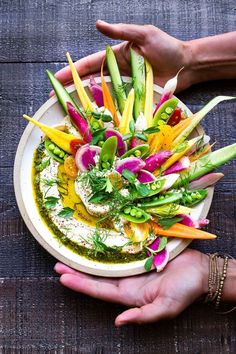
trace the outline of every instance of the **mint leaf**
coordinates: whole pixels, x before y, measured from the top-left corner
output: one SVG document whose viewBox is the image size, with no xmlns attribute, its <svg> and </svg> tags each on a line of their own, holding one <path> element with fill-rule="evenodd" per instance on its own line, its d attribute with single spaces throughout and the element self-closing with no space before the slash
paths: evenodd
<svg viewBox="0 0 236 354">
<path fill-rule="evenodd" d="M 105 192 L 110 193 L 113 191 L 113 186 L 109 178 L 106 180 L 106 183 Z"/>
<path fill-rule="evenodd" d="M 177 217 L 173 218 L 161 219 L 158 220 L 158 224 L 165 230 L 168 229 L 175 224 L 183 220 L 183 218 L 181 217 Z"/>
<path fill-rule="evenodd" d="M 49 196 L 45 198 L 44 205 L 46 209 L 51 209 L 55 208 L 56 205 L 59 199 L 59 198 L 51 196 Z"/>
<path fill-rule="evenodd" d="M 132 119 L 129 124 L 129 128 L 131 133 L 134 133 L 135 131 L 135 124 L 133 119 Z"/>
<path fill-rule="evenodd" d="M 58 214 L 58 216 L 63 218 L 67 219 L 73 216 L 74 212 L 74 210 L 68 207 L 66 207 L 62 209 Z"/>
<path fill-rule="evenodd" d="M 97 131 L 93 132 L 92 137 L 92 139 L 90 143 L 92 145 L 96 145 L 100 140 L 104 140 L 104 134 L 105 128 L 101 128 L 103 129 L 95 130 Z"/>
<path fill-rule="evenodd" d="M 151 257 L 147 258 L 146 263 L 145 261 L 144 267 L 147 272 L 151 270 L 153 261 L 153 256 L 149 256 Z"/>
<path fill-rule="evenodd" d="M 148 139 L 146 135 L 141 133 L 135 133 L 134 136 L 141 140 L 145 141 L 146 143 L 148 140 Z"/>
<path fill-rule="evenodd" d="M 122 138 L 124 140 L 122 141 L 130 140 L 128 139 L 132 138 L 133 134 L 129 133 L 125 134 L 124 134 Z"/>
<path fill-rule="evenodd" d="M 99 192 L 98 192 L 94 194 L 93 194 L 88 201 L 91 203 L 98 203 L 107 199 L 107 195 L 103 193 Z"/>
<path fill-rule="evenodd" d="M 148 128 L 144 130 L 143 129 L 143 133 L 148 134 L 152 134 L 160 131 L 160 130 L 157 126 L 153 126 L 153 127 Z"/>
</svg>

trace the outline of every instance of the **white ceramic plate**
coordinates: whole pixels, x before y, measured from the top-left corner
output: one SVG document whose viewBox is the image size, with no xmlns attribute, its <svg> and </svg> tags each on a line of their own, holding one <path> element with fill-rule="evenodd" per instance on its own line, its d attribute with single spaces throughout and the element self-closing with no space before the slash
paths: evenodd
<svg viewBox="0 0 236 354">
<path fill-rule="evenodd" d="M 30 122 L 24 132 L 19 143 L 15 159 L 14 170 L 14 185 L 16 197 L 19 209 L 24 220 L 28 228 L 37 241 L 51 254 L 60 261 L 75 269 L 88 273 L 96 275 L 118 277 L 133 275 L 145 272 L 144 267 L 145 260 L 130 263 L 116 264 L 107 264 L 89 260 L 75 253 L 59 242 L 53 235 L 40 216 L 35 203 L 32 186 L 32 163 L 34 151 L 40 143 L 41 131 Z M 34 119 L 49 125 L 59 124 L 65 115 L 56 97 L 52 97 L 44 104 L 40 108 L 34 115 Z M 174 258 L 188 246 L 191 240 L 176 239 L 170 241 L 167 246 L 170 253 L 170 259 Z M 193 209 L 196 217 L 206 217 L 210 207 L 213 195 L 214 188 L 209 188 L 209 192 L 207 198 Z M 154 102 L 157 102 L 162 92 L 162 88 L 154 84 Z M 66 89 L 79 104 L 78 97 L 75 91 L 74 84 Z M 192 135 L 195 136 L 203 133 L 202 127 L 198 127 Z M 192 113 L 182 102 L 178 104 L 186 111 L 188 115 Z M 124 82 L 130 82 L 130 78 L 124 77 Z M 83 82 L 85 89 L 88 85 L 88 80 Z M 110 77 L 105 77 L 106 81 L 110 84 Z M 100 78 L 96 78 L 97 82 L 100 82 Z"/>
</svg>

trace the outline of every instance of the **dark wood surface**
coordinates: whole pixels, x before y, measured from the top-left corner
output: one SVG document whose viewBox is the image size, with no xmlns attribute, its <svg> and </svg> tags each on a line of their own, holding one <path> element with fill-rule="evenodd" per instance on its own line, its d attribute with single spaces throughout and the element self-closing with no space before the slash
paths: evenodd
<svg viewBox="0 0 236 354">
<path fill-rule="evenodd" d="M 33 114 L 47 98 L 50 86 L 45 74 L 45 69 L 50 67 L 54 72 L 65 65 L 65 53 L 67 49 L 75 59 L 103 48 L 106 43 L 110 42 L 95 31 L 95 19 L 100 18 L 114 22 L 151 23 L 177 37 L 185 40 L 235 30 L 236 18 L 236 5 L 234 0 L 203 0 L 199 1 L 165 0 L 154 1 L 148 0 L 117 1 L 97 0 L 63 0 L 59 1 L 47 0 L 0 0 L 0 28 L 1 32 L 0 47 L 0 107 L 1 112 L 0 147 L 0 291 L 0 353 L 125 353 L 236 353 L 236 313 L 225 316 L 218 315 L 203 305 L 194 304 L 176 319 L 169 322 L 143 326 L 131 326 L 119 329 L 114 328 L 114 317 L 124 309 L 120 306 L 99 301 L 77 294 L 62 287 L 53 269 L 56 260 L 39 246 L 27 229 L 20 215 L 15 201 L 12 177 L 15 150 L 25 126 L 25 121 L 20 117 L 24 113 Z M 219 236 L 215 242 L 195 242 L 193 246 L 205 252 L 223 251 L 236 257 L 236 160 L 221 169 L 226 175 L 223 181 L 217 185 L 209 217 L 211 222 L 208 229 Z M 204 125 L 207 132 L 217 143 L 217 147 L 232 143 L 236 136 L 236 102 L 220 104 L 205 120 Z M 236 81 L 222 81 L 196 86 L 178 96 L 195 112 L 208 100 L 218 94 L 236 95 Z"/>
</svg>

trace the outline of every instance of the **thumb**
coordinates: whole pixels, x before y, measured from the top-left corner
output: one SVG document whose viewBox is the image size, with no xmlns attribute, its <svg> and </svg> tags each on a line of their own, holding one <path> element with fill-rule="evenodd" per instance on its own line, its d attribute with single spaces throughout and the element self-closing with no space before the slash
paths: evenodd
<svg viewBox="0 0 236 354">
<path fill-rule="evenodd" d="M 146 34 L 145 27 L 140 25 L 128 24 L 110 24 L 104 21 L 100 20 L 99 19 L 96 23 L 96 27 L 100 32 L 109 37 L 113 39 L 118 39 L 136 43 L 137 44 L 142 44 Z"/>
<path fill-rule="evenodd" d="M 172 304 L 160 300 L 155 303 L 148 304 L 143 306 L 139 308 L 138 307 L 129 309 L 125 311 L 117 317 L 115 321 L 115 325 L 119 327 L 123 325 L 132 323 L 141 324 L 156 322 L 164 319 L 171 318 L 175 317 L 179 312 Z"/>
</svg>

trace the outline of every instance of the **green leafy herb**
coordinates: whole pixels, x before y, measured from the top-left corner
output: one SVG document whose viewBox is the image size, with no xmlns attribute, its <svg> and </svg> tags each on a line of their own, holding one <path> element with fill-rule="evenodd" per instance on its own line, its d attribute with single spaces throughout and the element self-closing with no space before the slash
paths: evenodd
<svg viewBox="0 0 236 354">
<path fill-rule="evenodd" d="M 158 223 L 164 230 L 168 229 L 175 224 L 183 220 L 183 218 L 181 217 L 174 217 L 176 218 L 172 218 L 160 219 L 159 218 Z"/>
<path fill-rule="evenodd" d="M 146 135 L 141 133 L 135 133 L 134 136 L 141 140 L 145 141 L 146 143 L 148 140 L 148 139 Z"/>
<path fill-rule="evenodd" d="M 148 134 L 152 134 L 160 131 L 160 130 L 157 126 L 153 126 L 151 127 L 144 130 L 143 129 L 143 133 Z"/>
<path fill-rule="evenodd" d="M 129 133 L 125 134 L 124 134 L 122 138 L 123 138 L 123 141 L 130 140 L 128 139 L 132 138 L 133 134 Z"/>
<path fill-rule="evenodd" d="M 55 179 L 43 179 L 42 181 L 45 186 L 49 186 L 51 187 L 59 182 L 57 178 L 53 178 Z"/>
<path fill-rule="evenodd" d="M 103 129 L 99 129 L 94 132 L 93 131 L 91 143 L 89 144 L 93 145 L 96 145 L 99 141 L 104 139 L 104 134 L 105 128 L 101 128 Z"/>
<path fill-rule="evenodd" d="M 109 178 L 107 178 L 105 190 L 105 192 L 110 193 L 113 191 L 113 186 Z"/>
<path fill-rule="evenodd" d="M 67 219 L 72 217 L 74 213 L 74 210 L 68 207 L 64 207 L 58 214 L 58 216 L 63 218 Z"/>
<path fill-rule="evenodd" d="M 153 256 L 149 256 L 151 257 L 148 257 L 144 265 L 145 270 L 148 272 L 151 270 L 153 261 Z"/>
<path fill-rule="evenodd" d="M 90 197 L 88 201 L 91 203 L 98 203 L 107 199 L 108 197 L 106 193 L 98 192 L 96 193 L 95 193 Z"/>
<path fill-rule="evenodd" d="M 56 205 L 59 199 L 59 198 L 51 196 L 49 196 L 45 198 L 44 205 L 46 209 L 51 209 L 55 208 Z"/>
<path fill-rule="evenodd" d="M 134 173 L 126 169 L 123 169 L 122 174 L 123 177 L 129 181 L 129 183 L 133 183 L 132 184 L 136 181 L 136 177 Z"/>
<path fill-rule="evenodd" d="M 93 242 L 93 247 L 94 255 L 96 256 L 98 252 L 101 253 L 105 253 L 109 248 L 104 242 L 106 239 L 106 235 L 101 235 L 98 229 L 96 229 L 93 236 L 91 238 L 92 244 Z"/>
<path fill-rule="evenodd" d="M 46 159 L 48 160 L 43 160 L 40 164 L 36 166 L 36 169 L 41 172 L 47 167 L 49 166 L 50 162 L 50 158 Z"/>
</svg>

